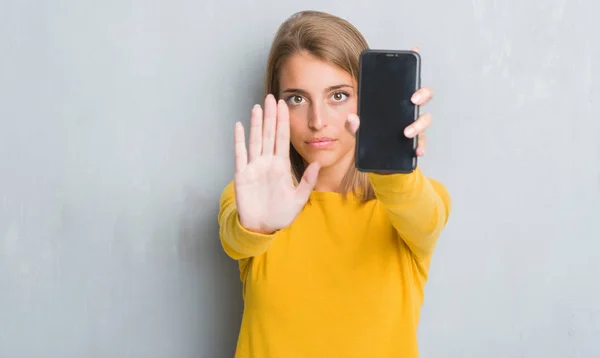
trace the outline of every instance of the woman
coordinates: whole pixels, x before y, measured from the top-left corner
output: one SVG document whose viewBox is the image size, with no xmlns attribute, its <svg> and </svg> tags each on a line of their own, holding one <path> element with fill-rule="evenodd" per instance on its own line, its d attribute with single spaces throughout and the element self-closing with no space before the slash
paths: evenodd
<svg viewBox="0 0 600 358">
<path fill-rule="evenodd" d="M 368 46 L 362 35 L 346 20 L 321 12 L 308 11 L 297 13 L 282 24 L 274 40 L 268 61 L 264 108 L 257 104 L 251 111 L 249 142 L 246 148 L 244 127 L 238 122 L 235 127 L 235 178 L 222 192 L 219 211 L 220 238 L 225 252 L 239 263 L 244 296 L 244 313 L 236 353 L 237 357 L 283 358 L 356 357 L 418 357 L 417 328 L 432 253 L 450 212 L 450 198 L 443 184 L 424 176 L 418 167 L 412 174 L 389 174 L 360 173 L 354 167 L 355 133 L 359 125 L 356 91 L 359 53 Z M 423 155 L 425 148 L 423 133 L 431 122 L 431 117 L 425 113 L 404 133 L 409 137 L 420 135 L 417 155 Z M 412 99 L 415 104 L 423 105 L 432 97 L 431 89 L 421 88 Z"/>
</svg>

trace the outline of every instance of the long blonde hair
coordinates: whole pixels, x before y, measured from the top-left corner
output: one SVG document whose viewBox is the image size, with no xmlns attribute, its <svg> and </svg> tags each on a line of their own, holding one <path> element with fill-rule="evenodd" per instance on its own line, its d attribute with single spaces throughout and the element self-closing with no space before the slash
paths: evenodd
<svg viewBox="0 0 600 358">
<path fill-rule="evenodd" d="M 318 11 L 302 11 L 294 14 L 281 24 L 274 38 L 267 62 L 265 85 L 266 94 L 272 94 L 278 99 L 279 87 L 279 71 L 289 57 L 300 52 L 307 52 L 320 59 L 331 63 L 350 73 L 358 81 L 359 57 L 361 52 L 369 47 L 367 42 L 361 33 L 348 21 L 330 14 Z M 358 196 L 362 201 L 367 201 L 375 198 L 375 194 L 365 173 L 359 172 L 352 164 L 341 181 L 340 190 L 342 195 L 351 192 Z M 306 167 L 303 159 L 293 146 L 290 146 L 290 158 L 293 176 L 296 182 L 300 181 Z"/>
</svg>

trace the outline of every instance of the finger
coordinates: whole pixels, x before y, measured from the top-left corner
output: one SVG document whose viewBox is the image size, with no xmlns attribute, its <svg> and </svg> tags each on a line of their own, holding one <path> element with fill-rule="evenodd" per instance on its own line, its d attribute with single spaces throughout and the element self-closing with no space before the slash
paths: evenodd
<svg viewBox="0 0 600 358">
<path fill-rule="evenodd" d="M 306 168 L 302 177 L 296 189 L 296 198 L 298 202 L 304 205 L 308 199 L 317 181 L 320 166 L 318 162 L 313 162 Z"/>
<path fill-rule="evenodd" d="M 434 92 L 432 88 L 428 87 L 422 87 L 414 93 L 411 99 L 412 102 L 417 105 L 423 105 L 433 98 Z"/>
<path fill-rule="evenodd" d="M 262 147 L 262 123 L 263 119 L 262 115 L 263 111 L 260 105 L 256 104 L 253 108 L 251 114 L 250 126 L 249 143 L 249 162 L 253 161 L 261 155 Z"/>
<path fill-rule="evenodd" d="M 432 122 L 432 116 L 428 113 L 424 113 L 415 121 L 410 125 L 406 127 L 404 133 L 406 137 L 411 138 L 422 133 L 430 126 Z"/>
<path fill-rule="evenodd" d="M 412 51 L 419 53 L 420 51 L 420 47 L 418 46 L 416 46 L 412 48 L 411 51 Z"/>
<path fill-rule="evenodd" d="M 248 158 L 247 157 L 247 153 L 245 141 L 245 136 L 244 129 L 243 125 L 238 121 L 235 126 L 234 134 L 234 138 L 235 164 L 236 172 L 242 172 L 246 167 Z"/>
<path fill-rule="evenodd" d="M 346 129 L 354 136 L 355 136 L 360 124 L 360 120 L 358 116 L 355 114 L 349 114 L 347 118 L 346 125 Z"/>
<path fill-rule="evenodd" d="M 276 137 L 275 150 L 275 154 L 282 157 L 287 158 L 289 157 L 290 136 L 289 115 L 289 111 L 286 103 L 282 100 L 278 101 L 277 116 Z"/>
<path fill-rule="evenodd" d="M 276 127 L 277 113 L 277 105 L 274 96 L 270 93 L 265 99 L 265 105 L 263 126 L 262 155 L 272 155 L 274 152 L 274 147 Z"/>
<path fill-rule="evenodd" d="M 427 145 L 426 137 L 426 133 L 422 133 L 418 135 L 418 144 L 417 148 L 416 153 L 418 157 L 424 156 L 426 149 L 426 143 Z"/>
</svg>

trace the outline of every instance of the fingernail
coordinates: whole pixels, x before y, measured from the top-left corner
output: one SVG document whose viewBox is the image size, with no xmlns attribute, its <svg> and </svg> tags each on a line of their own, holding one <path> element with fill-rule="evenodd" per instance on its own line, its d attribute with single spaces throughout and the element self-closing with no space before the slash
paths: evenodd
<svg viewBox="0 0 600 358">
<path fill-rule="evenodd" d="M 421 97 L 419 94 L 414 94 L 416 95 L 413 95 L 411 99 L 413 103 L 418 103 L 420 101 Z"/>
<path fill-rule="evenodd" d="M 415 133 L 415 130 L 413 128 L 409 127 L 410 128 L 406 128 L 404 132 L 406 136 L 410 137 L 411 136 Z"/>
</svg>

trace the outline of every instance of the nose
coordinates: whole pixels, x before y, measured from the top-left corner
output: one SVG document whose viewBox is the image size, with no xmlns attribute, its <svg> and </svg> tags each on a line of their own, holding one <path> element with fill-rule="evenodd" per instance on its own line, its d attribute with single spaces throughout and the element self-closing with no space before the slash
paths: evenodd
<svg viewBox="0 0 600 358">
<path fill-rule="evenodd" d="M 315 131 L 318 131 L 325 127 L 325 123 L 324 121 L 325 117 L 324 110 L 321 105 L 317 104 L 313 104 L 310 109 L 309 113 L 308 124 L 309 128 Z"/>
</svg>

